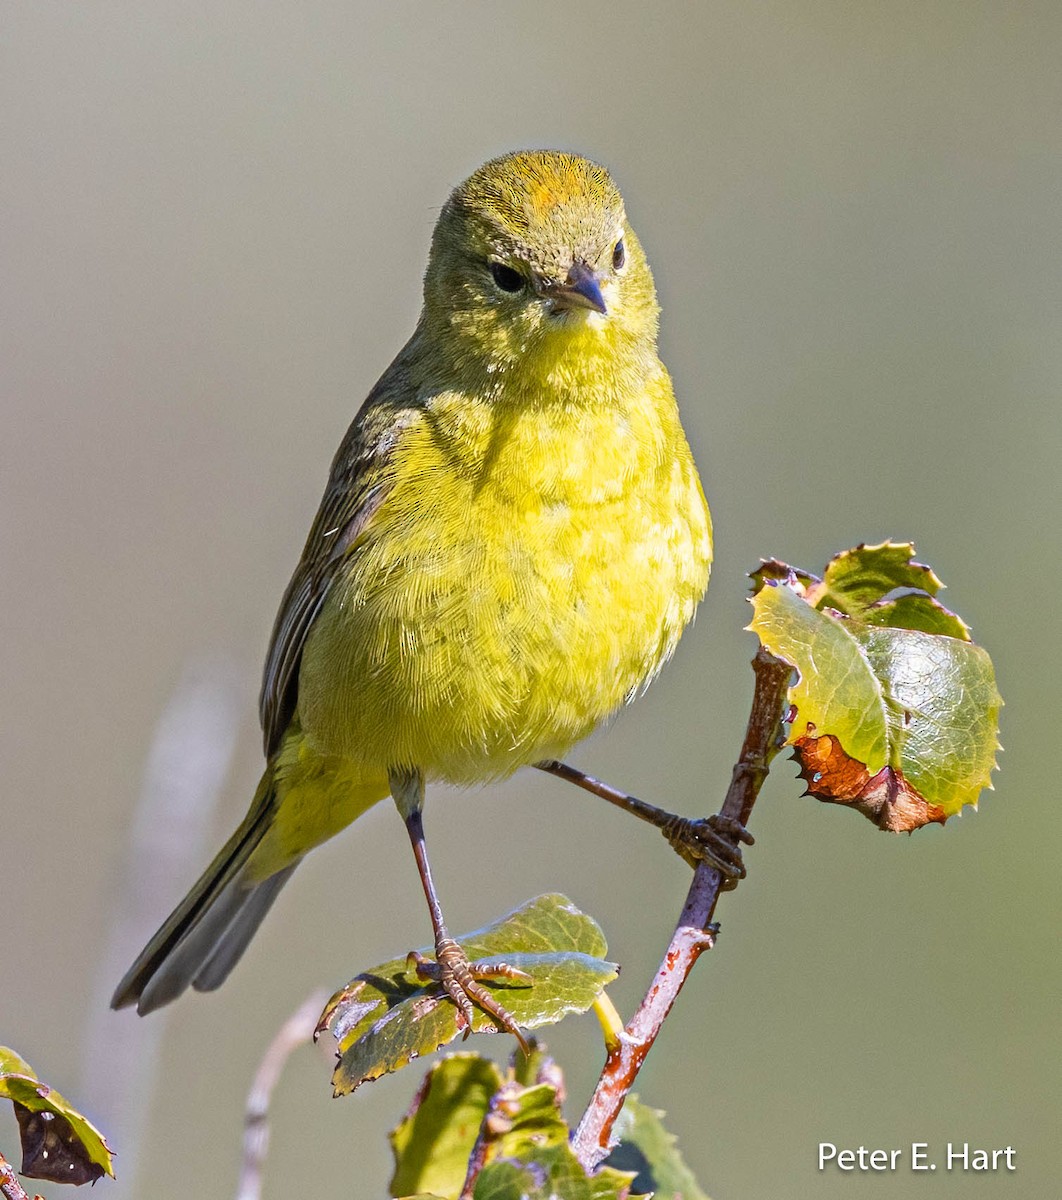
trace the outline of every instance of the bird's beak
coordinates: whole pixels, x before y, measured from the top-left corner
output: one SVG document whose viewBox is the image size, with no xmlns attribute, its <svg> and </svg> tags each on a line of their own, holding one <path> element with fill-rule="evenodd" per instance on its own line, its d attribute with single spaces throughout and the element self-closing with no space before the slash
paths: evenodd
<svg viewBox="0 0 1062 1200">
<path fill-rule="evenodd" d="M 556 311 L 562 311 L 580 308 L 589 309 L 602 314 L 607 314 L 607 308 L 601 290 L 599 279 L 592 269 L 584 262 L 575 261 L 570 269 L 564 283 L 551 286 L 546 291 Z"/>
</svg>

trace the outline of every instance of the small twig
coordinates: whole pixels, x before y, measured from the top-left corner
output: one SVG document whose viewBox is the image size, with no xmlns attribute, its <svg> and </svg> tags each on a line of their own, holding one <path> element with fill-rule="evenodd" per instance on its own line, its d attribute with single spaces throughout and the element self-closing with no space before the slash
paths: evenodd
<svg viewBox="0 0 1062 1200">
<path fill-rule="evenodd" d="M 0 1153 L 0 1194 L 7 1200 L 30 1200 L 29 1196 L 23 1187 L 15 1171 L 7 1161 Z M 35 1195 L 34 1200 L 41 1200 L 40 1195 Z"/>
<path fill-rule="evenodd" d="M 641 1067 L 685 981 L 701 953 L 712 946 L 715 932 L 710 924 L 723 880 L 719 872 L 703 862 L 697 867 L 681 914 L 663 960 L 642 1002 L 616 1046 L 609 1049 L 599 1081 L 572 1140 L 573 1149 L 586 1171 L 594 1170 L 610 1151 L 613 1126 Z M 755 690 L 744 742 L 720 813 L 746 824 L 769 769 L 769 763 L 780 746 L 780 732 L 791 668 L 760 648 L 753 660 Z"/>
<path fill-rule="evenodd" d="M 269 1142 L 268 1110 L 272 1094 L 285 1064 L 293 1051 L 301 1045 L 310 1045 L 320 1013 L 328 998 L 322 989 L 311 994 L 283 1024 L 263 1056 L 248 1095 L 245 1113 L 242 1166 L 235 1200 L 260 1200 L 263 1170 Z"/>
</svg>

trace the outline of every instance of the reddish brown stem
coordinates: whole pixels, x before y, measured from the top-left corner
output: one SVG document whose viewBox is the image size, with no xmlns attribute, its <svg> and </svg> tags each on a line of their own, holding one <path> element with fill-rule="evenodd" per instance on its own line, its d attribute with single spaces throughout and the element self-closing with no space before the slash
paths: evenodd
<svg viewBox="0 0 1062 1200">
<path fill-rule="evenodd" d="M 681 914 L 663 960 L 638 1010 L 627 1025 L 617 1046 L 608 1053 L 599 1081 L 572 1140 L 573 1149 L 586 1171 L 594 1170 L 610 1151 L 614 1123 L 643 1063 L 692 968 L 702 952 L 714 943 L 711 921 L 723 881 L 720 873 L 703 862 L 697 867 Z M 791 668 L 760 648 L 753 660 L 755 690 L 744 742 L 720 813 L 746 825 L 769 767 L 769 762 L 781 745 L 781 729 Z"/>
<path fill-rule="evenodd" d="M 28 1194 L 23 1187 L 14 1169 L 0 1153 L 0 1194 L 7 1200 L 29 1200 Z M 40 1196 L 35 1196 L 33 1200 L 41 1200 Z"/>
</svg>

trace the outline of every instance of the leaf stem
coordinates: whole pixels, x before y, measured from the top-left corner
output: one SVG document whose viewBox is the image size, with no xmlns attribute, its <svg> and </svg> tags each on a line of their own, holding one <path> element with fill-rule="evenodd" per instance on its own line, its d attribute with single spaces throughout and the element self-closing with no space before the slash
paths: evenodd
<svg viewBox="0 0 1062 1200">
<path fill-rule="evenodd" d="M 624 1028 L 622 1020 L 608 993 L 603 991 L 598 996 L 593 1005 L 593 1010 L 598 1020 L 602 1030 L 606 1051 L 610 1053 L 619 1045 L 624 1033 Z"/>
<path fill-rule="evenodd" d="M 639 1008 L 616 1043 L 608 1047 L 604 1069 L 571 1143 L 575 1154 L 588 1172 L 594 1170 L 608 1154 L 612 1144 L 612 1129 L 638 1073 L 682 987 L 701 953 L 713 945 L 715 933 L 711 923 L 723 880 L 718 871 L 702 862 L 696 869 L 683 909 L 662 961 Z M 771 762 L 781 745 L 781 727 L 792 668 L 760 648 L 752 662 L 756 686 L 743 745 L 720 814 L 747 823 Z"/>
</svg>

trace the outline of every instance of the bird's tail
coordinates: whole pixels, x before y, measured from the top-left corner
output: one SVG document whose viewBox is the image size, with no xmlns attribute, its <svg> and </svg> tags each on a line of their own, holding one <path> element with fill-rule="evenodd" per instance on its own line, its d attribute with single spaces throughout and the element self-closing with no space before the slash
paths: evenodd
<svg viewBox="0 0 1062 1200">
<path fill-rule="evenodd" d="M 190 985 L 199 990 L 212 990 L 220 986 L 242 954 L 280 890 L 299 860 L 265 879 L 250 879 L 243 869 L 270 826 L 276 810 L 272 772 L 267 770 L 246 818 L 187 895 L 144 948 L 118 986 L 111 1002 L 113 1009 L 136 1003 L 139 1014 L 146 1014 L 175 999 Z"/>
</svg>

